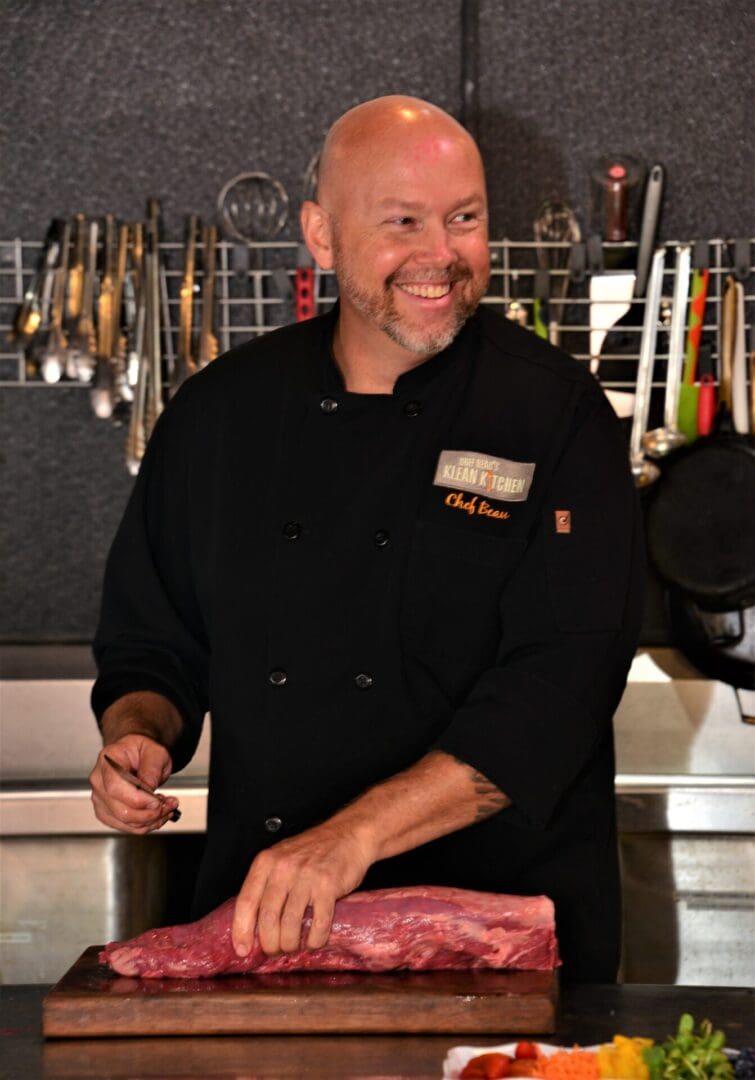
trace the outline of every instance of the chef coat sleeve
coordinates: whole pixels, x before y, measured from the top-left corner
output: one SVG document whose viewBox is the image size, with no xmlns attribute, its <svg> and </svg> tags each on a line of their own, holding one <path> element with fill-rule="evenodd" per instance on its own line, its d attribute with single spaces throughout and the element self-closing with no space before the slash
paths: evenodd
<svg viewBox="0 0 755 1080">
<path fill-rule="evenodd" d="M 502 593 L 500 608 L 501 637 L 494 666 L 485 670 L 434 745 L 476 768 L 508 795 L 528 823 L 537 828 L 545 828 L 557 810 L 559 800 L 587 766 L 599 743 L 610 736 L 611 719 L 623 692 L 639 634 L 644 565 L 639 506 L 629 470 L 626 442 L 621 427 L 603 394 L 598 390 L 573 430 L 548 483 L 540 514 L 523 557 Z"/>
<path fill-rule="evenodd" d="M 125 694 L 136 691 L 154 691 L 170 699 L 183 718 L 182 734 L 171 750 L 174 772 L 184 767 L 195 751 L 207 706 L 208 650 L 192 572 L 190 496 L 191 448 L 197 445 L 194 431 L 191 380 L 184 385 L 157 422 L 132 493 L 107 560 L 99 623 L 93 647 L 99 674 L 92 691 L 92 706 L 99 723 L 106 708 Z"/>
</svg>

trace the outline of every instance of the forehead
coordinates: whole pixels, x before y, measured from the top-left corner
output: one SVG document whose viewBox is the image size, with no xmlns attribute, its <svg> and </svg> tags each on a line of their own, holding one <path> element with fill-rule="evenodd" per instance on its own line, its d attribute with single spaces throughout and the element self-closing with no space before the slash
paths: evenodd
<svg viewBox="0 0 755 1080">
<path fill-rule="evenodd" d="M 367 210 L 388 205 L 392 201 L 421 205 L 456 202 L 469 198 L 485 199 L 485 182 L 483 169 L 477 149 L 470 140 L 443 134 L 431 134 L 424 137 L 397 139 L 379 139 L 365 146 L 353 157 L 345 177 L 347 194 L 355 207 Z"/>
</svg>

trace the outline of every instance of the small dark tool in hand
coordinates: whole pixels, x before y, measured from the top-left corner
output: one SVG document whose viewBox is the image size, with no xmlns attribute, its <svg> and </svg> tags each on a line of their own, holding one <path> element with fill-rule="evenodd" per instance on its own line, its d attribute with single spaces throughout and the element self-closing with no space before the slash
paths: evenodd
<svg viewBox="0 0 755 1080">
<path fill-rule="evenodd" d="M 104 753 L 105 760 L 112 769 L 122 778 L 140 790 L 154 796 L 159 799 L 164 801 L 165 797 L 147 784 L 134 774 L 130 772 L 118 763 L 108 755 Z M 171 821 L 176 822 L 181 818 L 181 811 L 177 808 L 173 810 L 170 819 Z"/>
</svg>

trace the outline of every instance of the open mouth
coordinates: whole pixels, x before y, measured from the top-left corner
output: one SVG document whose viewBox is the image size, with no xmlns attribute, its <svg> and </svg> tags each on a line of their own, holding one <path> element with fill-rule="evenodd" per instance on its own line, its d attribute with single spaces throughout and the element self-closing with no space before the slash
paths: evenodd
<svg viewBox="0 0 755 1080">
<path fill-rule="evenodd" d="M 398 288 L 409 295 L 425 299 L 440 299 L 446 296 L 450 293 L 453 286 L 453 282 L 446 282 L 442 283 L 395 283 Z"/>
</svg>

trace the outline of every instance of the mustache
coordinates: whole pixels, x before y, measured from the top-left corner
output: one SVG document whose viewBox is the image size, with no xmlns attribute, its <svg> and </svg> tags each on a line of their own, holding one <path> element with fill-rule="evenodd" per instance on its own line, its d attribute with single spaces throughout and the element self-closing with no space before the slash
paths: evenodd
<svg viewBox="0 0 755 1080">
<path fill-rule="evenodd" d="M 472 276 L 471 269 L 464 264 L 458 264 L 451 268 L 445 268 L 434 270 L 427 268 L 409 275 L 404 271 L 396 271 L 386 279 L 387 285 L 404 285 L 408 284 L 419 285 L 452 284 L 456 282 L 469 280 Z"/>
</svg>

